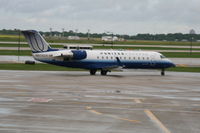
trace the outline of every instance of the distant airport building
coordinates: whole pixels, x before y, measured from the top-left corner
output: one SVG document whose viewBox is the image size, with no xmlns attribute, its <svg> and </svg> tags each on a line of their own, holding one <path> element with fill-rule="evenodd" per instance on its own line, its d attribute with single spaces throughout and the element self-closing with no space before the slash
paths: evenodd
<svg viewBox="0 0 200 133">
<path fill-rule="evenodd" d="M 80 37 L 78 36 L 68 36 L 68 38 L 66 39 L 71 40 L 80 40 Z"/>
<path fill-rule="evenodd" d="M 184 42 L 188 42 L 188 40 L 187 39 L 183 39 L 180 41 Z"/>
<path fill-rule="evenodd" d="M 125 41 L 125 39 L 123 38 L 119 38 L 118 41 Z"/>
<path fill-rule="evenodd" d="M 118 41 L 120 39 L 116 36 L 112 37 L 113 36 L 102 36 L 102 41 Z"/>
</svg>

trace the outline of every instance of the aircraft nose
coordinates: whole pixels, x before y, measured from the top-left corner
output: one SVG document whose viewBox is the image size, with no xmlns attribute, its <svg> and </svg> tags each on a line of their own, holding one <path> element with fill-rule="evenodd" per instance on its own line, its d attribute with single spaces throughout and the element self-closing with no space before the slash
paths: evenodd
<svg viewBox="0 0 200 133">
<path fill-rule="evenodd" d="M 176 67 L 176 66 L 171 60 L 170 65 L 172 67 Z"/>
<path fill-rule="evenodd" d="M 166 60 L 168 63 L 167 62 L 168 66 L 169 67 L 176 67 L 175 62 L 174 64 L 171 60 L 167 59 Z"/>
</svg>

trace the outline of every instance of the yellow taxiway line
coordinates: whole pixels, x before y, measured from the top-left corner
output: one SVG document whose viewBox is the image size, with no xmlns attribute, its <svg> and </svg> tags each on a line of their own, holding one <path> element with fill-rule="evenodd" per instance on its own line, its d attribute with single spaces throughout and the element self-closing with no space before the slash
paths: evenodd
<svg viewBox="0 0 200 133">
<path fill-rule="evenodd" d="M 141 103 L 143 102 L 139 99 L 134 99 L 134 102 L 137 103 Z"/>
<path fill-rule="evenodd" d="M 136 120 L 126 119 L 128 118 L 122 118 L 114 115 L 110 115 L 104 114 L 95 110 L 91 109 L 93 108 L 88 106 L 85 108 L 92 113 L 96 114 L 97 115 L 102 115 L 116 119 L 130 122 L 135 123 L 140 123 L 140 121 Z"/>
<path fill-rule="evenodd" d="M 161 130 L 165 133 L 171 133 L 171 132 L 168 128 L 167 130 L 167 126 L 166 128 L 165 126 L 153 113 L 153 112 L 148 109 L 145 109 L 144 111 L 147 116 L 155 123 L 156 123 Z M 143 102 L 139 99 L 135 99 L 133 100 L 137 103 L 141 103 Z"/>
<path fill-rule="evenodd" d="M 149 110 L 144 110 L 144 111 L 149 118 L 153 121 L 166 133 L 171 133 L 171 131 L 165 127 L 163 123 Z"/>
</svg>

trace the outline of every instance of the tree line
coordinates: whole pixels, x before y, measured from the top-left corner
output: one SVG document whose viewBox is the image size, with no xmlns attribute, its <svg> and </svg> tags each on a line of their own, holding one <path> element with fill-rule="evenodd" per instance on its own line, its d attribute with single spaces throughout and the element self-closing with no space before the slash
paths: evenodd
<svg viewBox="0 0 200 133">
<path fill-rule="evenodd" d="M 71 30 L 69 31 L 60 32 L 58 31 L 46 32 L 40 31 L 41 34 L 47 37 L 52 37 L 50 36 L 59 37 L 77 36 L 84 38 L 90 37 L 91 38 L 100 38 L 103 36 L 116 36 L 119 38 L 123 38 L 126 40 L 147 40 L 164 41 L 195 41 L 200 40 L 200 34 L 189 34 L 177 33 L 159 34 L 148 34 L 150 33 L 145 34 L 129 35 L 125 35 L 115 34 L 113 35 L 105 33 L 83 33 L 79 32 L 77 33 Z M 16 29 L 12 30 L 2 29 L 1 31 L 0 29 L 0 34 L 7 35 L 17 35 L 19 34 L 19 30 Z"/>
</svg>

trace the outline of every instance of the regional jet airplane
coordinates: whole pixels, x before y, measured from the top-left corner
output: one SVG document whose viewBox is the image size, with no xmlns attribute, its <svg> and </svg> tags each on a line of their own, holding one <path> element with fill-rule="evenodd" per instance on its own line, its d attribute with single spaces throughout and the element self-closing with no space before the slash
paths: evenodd
<svg viewBox="0 0 200 133">
<path fill-rule="evenodd" d="M 50 47 L 50 46 L 40 34 L 40 33 L 34 30 L 25 30 L 27 31 L 22 31 L 22 32 L 27 40 L 30 47 L 32 51 L 32 54 L 35 60 L 46 63 L 60 66 L 76 68 L 80 68 L 89 70 L 91 75 L 95 75 L 98 69 L 99 70 L 101 71 L 101 75 L 105 75 L 112 70 L 131 69 L 157 69 L 161 70 L 161 75 L 165 75 L 165 70 L 166 68 L 175 67 L 174 63 L 161 54 L 157 52 L 138 51 L 124 50 L 83 50 L 61 49 L 54 49 Z"/>
</svg>

